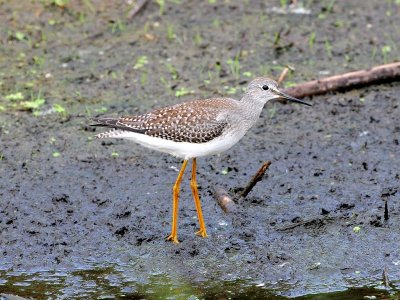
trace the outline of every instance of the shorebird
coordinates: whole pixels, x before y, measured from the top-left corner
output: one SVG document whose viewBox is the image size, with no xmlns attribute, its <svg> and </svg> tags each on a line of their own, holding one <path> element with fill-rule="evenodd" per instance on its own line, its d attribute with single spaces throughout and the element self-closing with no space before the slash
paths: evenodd
<svg viewBox="0 0 400 300">
<path fill-rule="evenodd" d="M 190 184 L 196 208 L 200 230 L 196 234 L 207 238 L 207 234 L 197 187 L 196 172 L 196 158 L 221 153 L 234 146 L 257 121 L 265 104 L 272 99 L 283 98 L 300 104 L 311 105 L 303 101 L 287 95 L 278 89 L 278 84 L 273 80 L 263 77 L 259 77 L 251 81 L 245 93 L 240 101 L 229 98 L 215 98 L 200 100 L 196 100 L 158 109 L 142 115 L 113 118 L 94 118 L 95 126 L 111 127 L 109 131 L 97 134 L 96 138 L 120 138 L 130 140 L 148 148 L 170 154 L 183 159 L 183 163 L 173 188 L 173 199 L 172 228 L 171 233 L 166 239 L 175 243 L 179 243 L 177 235 L 178 201 L 181 180 L 189 159 L 192 159 L 192 171 Z"/>
</svg>

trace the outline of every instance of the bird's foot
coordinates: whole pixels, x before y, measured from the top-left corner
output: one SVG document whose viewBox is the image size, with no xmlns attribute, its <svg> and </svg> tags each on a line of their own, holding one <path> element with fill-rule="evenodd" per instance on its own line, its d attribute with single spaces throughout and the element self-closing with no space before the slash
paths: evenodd
<svg viewBox="0 0 400 300">
<path fill-rule="evenodd" d="M 205 229 L 201 229 L 195 233 L 197 235 L 203 237 L 203 238 L 208 237 L 208 236 Z"/>
<path fill-rule="evenodd" d="M 172 234 L 167 237 L 167 241 L 170 241 L 174 243 L 175 244 L 179 244 L 179 242 L 177 236 L 178 235 L 174 235 Z"/>
</svg>

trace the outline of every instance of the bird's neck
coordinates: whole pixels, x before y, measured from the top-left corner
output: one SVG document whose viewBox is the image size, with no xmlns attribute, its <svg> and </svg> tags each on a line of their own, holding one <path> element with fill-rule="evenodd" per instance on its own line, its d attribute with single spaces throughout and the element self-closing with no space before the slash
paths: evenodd
<svg viewBox="0 0 400 300">
<path fill-rule="evenodd" d="M 245 94 L 241 100 L 240 99 L 240 104 L 243 110 L 242 113 L 256 122 L 256 121 L 259 117 L 263 109 L 264 105 L 265 104 L 261 101 L 257 101 L 253 96 L 249 94 Z"/>
</svg>

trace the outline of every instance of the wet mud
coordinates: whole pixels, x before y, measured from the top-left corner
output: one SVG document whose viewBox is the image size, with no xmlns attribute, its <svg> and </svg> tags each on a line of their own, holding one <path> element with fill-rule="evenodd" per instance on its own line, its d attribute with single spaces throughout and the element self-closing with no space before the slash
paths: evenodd
<svg viewBox="0 0 400 300">
<path fill-rule="evenodd" d="M 368 296 L 384 299 L 398 296 L 400 285 L 400 160 L 399 83 L 395 82 L 309 98 L 312 108 L 291 104 L 269 103 L 256 126 L 234 147 L 222 155 L 198 159 L 198 182 L 209 238 L 195 237 L 198 225 L 187 172 L 182 183 L 179 214 L 179 246 L 164 241 L 170 231 L 172 207 L 172 187 L 181 164 L 179 159 L 145 149 L 128 141 L 92 139 L 100 130 L 89 126 L 92 116 L 143 113 L 151 109 L 191 99 L 223 95 L 238 98 L 249 81 L 260 74 L 276 78 L 286 64 L 292 64 L 297 70 L 285 80 L 286 85 L 399 60 L 399 26 L 396 20 L 400 7 L 395 1 L 305 2 L 304 11 L 283 10 L 279 1 L 205 1 L 201 3 L 186 1 L 167 1 L 164 8 L 151 0 L 134 18 L 127 19 L 131 5 L 88 2 L 62 4 L 40 1 L 22 5 L 19 1 L 0 2 L 0 148 L 0 293 L 37 298 L 95 298 L 130 297 L 134 299 L 180 299 L 251 298 L 285 299 L 290 296 L 311 300 L 314 293 L 329 299 L 363 299 Z M 272 162 L 267 174 L 246 197 L 237 202 L 235 212 L 224 214 L 212 193 L 216 185 L 221 186 L 232 194 L 245 185 L 267 159 Z"/>
</svg>

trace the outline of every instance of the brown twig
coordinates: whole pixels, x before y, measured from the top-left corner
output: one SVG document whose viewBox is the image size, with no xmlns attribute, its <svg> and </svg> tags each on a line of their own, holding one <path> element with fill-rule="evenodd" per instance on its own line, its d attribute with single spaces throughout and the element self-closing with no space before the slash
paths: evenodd
<svg viewBox="0 0 400 300">
<path fill-rule="evenodd" d="M 382 275 L 384 284 L 386 288 L 390 288 L 391 287 L 390 285 L 390 281 L 388 275 L 387 269 L 386 266 L 383 270 L 383 271 Z"/>
<path fill-rule="evenodd" d="M 282 85 L 281 84 L 289 71 L 289 68 L 287 67 L 285 67 L 279 77 L 277 81 L 278 85 Z"/>
<path fill-rule="evenodd" d="M 317 223 L 322 223 L 322 224 L 326 221 L 333 220 L 334 218 L 330 216 L 324 216 L 322 217 L 318 216 L 318 217 L 306 219 L 307 220 L 302 220 L 296 223 L 291 224 L 280 227 L 275 230 L 280 231 L 284 231 L 293 229 L 300 226 L 305 226 Z"/>
<path fill-rule="evenodd" d="M 224 189 L 222 187 L 218 186 L 213 187 L 213 191 L 214 197 L 218 204 L 226 214 L 232 212 L 236 209 L 235 199 L 243 198 L 247 196 L 249 192 L 253 189 L 256 184 L 262 179 L 264 174 L 271 164 L 271 161 L 266 161 L 257 172 L 251 179 L 241 193 L 237 193 L 234 197 L 230 197 L 228 192 Z"/>
<path fill-rule="evenodd" d="M 389 220 L 389 216 L 388 203 L 388 199 L 385 199 L 384 214 L 384 220 L 387 221 Z"/>
<path fill-rule="evenodd" d="M 217 186 L 213 188 L 214 196 L 218 204 L 222 209 L 226 214 L 235 210 L 235 204 L 231 197 L 229 196 L 228 192 L 223 189 L 222 187 Z"/>
<path fill-rule="evenodd" d="M 281 85 L 282 81 L 283 82 L 289 71 L 293 71 L 294 69 L 294 68 L 288 65 L 283 69 L 283 70 L 279 77 L 277 81 L 278 85 Z"/>
<path fill-rule="evenodd" d="M 127 16 L 128 21 L 129 20 L 131 19 L 140 12 L 141 9 L 147 4 L 148 0 L 138 0 L 135 6 L 133 6 L 131 10 L 129 12 Z"/>
<path fill-rule="evenodd" d="M 382 82 L 396 80 L 400 79 L 400 62 L 397 62 L 389 64 L 381 65 L 370 69 L 362 70 L 333 76 L 300 84 L 296 86 L 285 89 L 285 93 L 297 98 L 302 98 L 308 96 L 326 93 L 332 91 L 352 88 L 378 82 Z"/>
<path fill-rule="evenodd" d="M 264 163 L 254 176 L 253 176 L 244 189 L 238 196 L 243 198 L 247 196 L 248 194 L 254 187 L 262 178 L 266 171 L 269 167 L 271 165 L 271 161 L 268 161 Z"/>
</svg>

